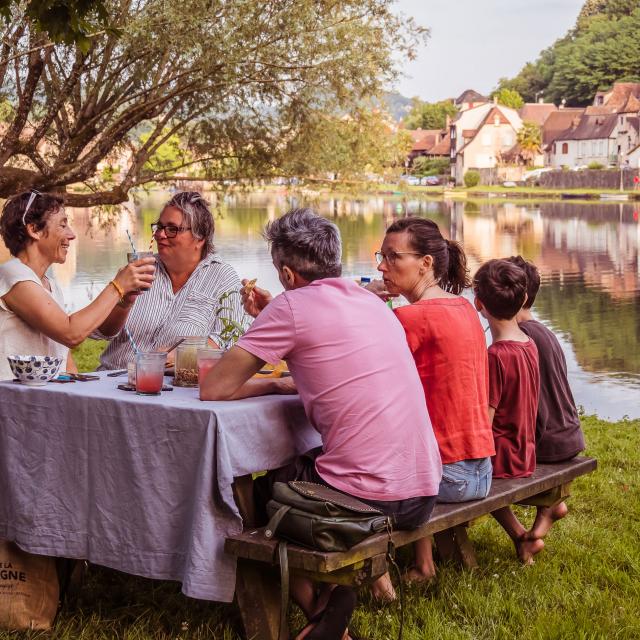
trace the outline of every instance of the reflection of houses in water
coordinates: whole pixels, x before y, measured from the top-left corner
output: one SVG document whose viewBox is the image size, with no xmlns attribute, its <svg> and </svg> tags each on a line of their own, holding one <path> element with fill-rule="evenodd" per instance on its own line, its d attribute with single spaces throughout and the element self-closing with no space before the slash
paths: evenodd
<svg viewBox="0 0 640 640">
<path fill-rule="evenodd" d="M 594 224 L 581 219 L 565 220 L 545 219 L 545 241 L 542 246 L 541 267 L 548 275 L 549 271 L 570 274 L 584 280 L 588 285 L 604 290 L 614 297 L 620 299 L 637 297 L 640 287 L 639 250 L 639 238 L 638 225 L 626 223 L 612 223 Z"/>
<path fill-rule="evenodd" d="M 640 225 L 634 222 L 632 216 L 605 205 L 566 208 L 562 203 L 547 204 L 535 208 L 506 203 L 497 210 L 492 206 L 471 207 L 467 213 L 467 203 L 455 203 L 452 214 L 458 230 L 462 219 L 462 238 L 472 273 L 483 262 L 492 258 L 521 254 L 536 263 L 545 279 L 570 278 L 583 278 L 588 284 L 606 291 L 616 298 L 626 298 L 637 296 L 640 289 Z"/>
<path fill-rule="evenodd" d="M 493 207 L 467 208 L 468 203 L 455 203 L 453 214 L 456 220 L 457 239 L 463 242 L 472 274 L 485 261 L 494 258 L 501 258 L 522 254 L 529 259 L 536 261 L 542 240 L 542 221 L 537 210 L 506 203 L 496 212 Z M 457 231 L 463 229 L 462 234 Z"/>
</svg>

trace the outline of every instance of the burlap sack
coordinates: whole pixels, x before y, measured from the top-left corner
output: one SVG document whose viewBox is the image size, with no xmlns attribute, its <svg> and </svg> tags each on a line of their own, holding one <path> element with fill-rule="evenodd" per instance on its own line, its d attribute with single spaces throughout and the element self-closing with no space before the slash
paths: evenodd
<svg viewBox="0 0 640 640">
<path fill-rule="evenodd" d="M 0 540 L 0 628 L 12 630 L 27 629 L 50 629 L 57 611 L 59 598 L 59 585 L 54 558 L 31 554 L 23 551 L 11 542 Z"/>
</svg>

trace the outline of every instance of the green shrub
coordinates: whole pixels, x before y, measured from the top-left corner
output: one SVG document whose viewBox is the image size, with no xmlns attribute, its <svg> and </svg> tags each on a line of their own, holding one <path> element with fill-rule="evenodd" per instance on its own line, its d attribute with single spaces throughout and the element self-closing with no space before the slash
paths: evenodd
<svg viewBox="0 0 640 640">
<path fill-rule="evenodd" d="M 450 162 L 448 158 L 429 158 L 424 156 L 420 156 L 414 160 L 412 168 L 412 174 L 421 177 L 445 174 L 449 172 Z"/>
<path fill-rule="evenodd" d="M 480 181 L 480 175 L 478 171 L 470 170 L 465 173 L 464 178 L 464 183 L 467 188 L 471 188 L 477 186 Z"/>
<path fill-rule="evenodd" d="M 587 167 L 590 170 L 601 170 L 605 168 L 603 164 L 602 164 L 598 162 L 594 161 L 590 163 L 589 163 Z"/>
</svg>

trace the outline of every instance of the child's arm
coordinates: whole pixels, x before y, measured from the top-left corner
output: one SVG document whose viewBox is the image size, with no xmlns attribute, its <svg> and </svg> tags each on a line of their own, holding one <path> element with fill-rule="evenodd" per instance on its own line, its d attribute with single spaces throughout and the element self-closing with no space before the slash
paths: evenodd
<svg viewBox="0 0 640 640">
<path fill-rule="evenodd" d="M 488 411 L 489 415 L 489 421 L 491 425 L 493 424 L 493 420 L 495 415 L 496 410 L 494 407 L 490 406 Z"/>
</svg>

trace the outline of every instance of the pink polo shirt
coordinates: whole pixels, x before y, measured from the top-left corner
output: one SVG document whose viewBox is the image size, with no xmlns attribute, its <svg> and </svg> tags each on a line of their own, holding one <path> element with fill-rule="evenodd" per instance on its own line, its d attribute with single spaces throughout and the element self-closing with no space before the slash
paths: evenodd
<svg viewBox="0 0 640 640">
<path fill-rule="evenodd" d="M 309 420 L 322 436 L 323 452 L 316 460 L 317 473 L 331 486 L 358 497 L 374 500 L 391 501 L 437 494 L 441 475 L 440 457 L 427 409 L 423 389 L 402 327 L 392 312 L 378 298 L 349 279 L 330 278 L 316 281 L 304 287 L 280 294 L 263 310 L 247 332 L 238 342 L 238 346 L 267 362 L 287 360 Z"/>
</svg>

